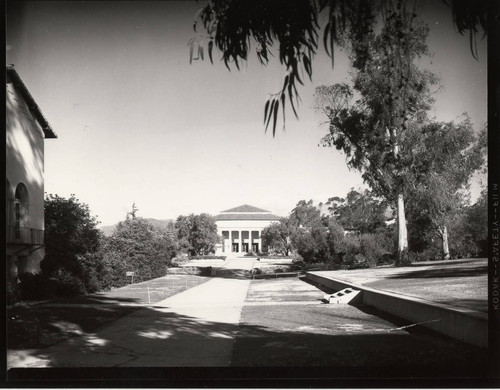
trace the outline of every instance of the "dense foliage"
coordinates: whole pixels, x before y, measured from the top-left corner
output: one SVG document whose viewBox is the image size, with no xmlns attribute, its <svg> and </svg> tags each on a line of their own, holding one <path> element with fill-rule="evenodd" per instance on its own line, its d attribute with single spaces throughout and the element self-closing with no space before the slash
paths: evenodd
<svg viewBox="0 0 500 390">
<path fill-rule="evenodd" d="M 263 237 L 270 250 L 271 255 L 302 257 L 304 267 L 329 269 L 369 267 L 385 264 L 393 264 L 397 257 L 397 227 L 394 221 L 393 208 L 369 191 L 352 189 L 345 198 L 332 197 L 324 204 L 314 205 L 312 201 L 299 201 L 288 217 L 264 229 Z M 462 204 L 458 214 L 448 226 L 451 258 L 477 257 L 486 255 L 487 226 L 486 191 L 484 191 L 474 205 Z M 409 233 L 410 251 L 407 256 L 413 261 L 425 261 L 443 259 L 442 244 L 435 232 L 428 227 L 428 221 L 416 218 L 410 213 L 409 224 Z"/>
<path fill-rule="evenodd" d="M 385 222 L 393 217 L 394 213 L 388 202 L 374 195 L 373 192 L 366 189 L 361 191 L 352 188 L 344 199 L 337 196 L 329 198 L 325 204 L 328 208 L 330 214 L 338 223 L 346 228 L 364 233 L 373 232 L 376 228 L 385 226 Z"/>
<path fill-rule="evenodd" d="M 9 301 L 12 303 L 20 299 L 28 300 L 85 294 L 125 285 L 131 282 L 125 272 L 134 272 L 136 280 L 146 280 L 165 275 L 171 259 L 175 256 L 178 246 L 173 228 L 154 226 L 145 219 L 137 218 L 131 213 L 133 217 L 119 223 L 110 237 L 104 237 L 97 228 L 97 219 L 90 214 L 89 206 L 79 201 L 74 195 L 67 199 L 54 195 L 48 195 L 45 200 L 45 230 L 46 254 L 41 263 L 42 274 L 21 274 L 18 280 L 9 281 Z"/>
<path fill-rule="evenodd" d="M 107 274 L 107 287 L 117 287 L 130 282 L 130 278 L 126 277 L 126 272 L 134 272 L 135 280 L 147 280 L 165 275 L 171 260 L 175 255 L 177 250 L 177 244 L 173 238 L 173 234 L 168 229 L 155 227 L 149 222 L 142 218 L 131 218 L 119 223 L 111 236 L 104 240 L 102 256 Z"/>
<path fill-rule="evenodd" d="M 207 214 L 203 213 L 199 215 L 191 214 L 187 216 L 179 216 L 176 221 L 175 228 L 177 231 L 177 237 L 181 250 L 188 253 L 193 256 L 198 255 L 206 255 L 215 252 L 215 246 L 220 240 L 217 233 L 217 227 L 214 218 Z"/>
<path fill-rule="evenodd" d="M 451 257 L 449 241 L 449 229 L 458 223 L 465 211 L 468 203 L 468 189 L 472 175 L 476 172 L 485 164 L 486 144 L 486 136 L 484 128 L 476 137 L 469 118 L 465 117 L 460 123 L 450 122 L 441 123 L 431 122 L 409 132 L 403 142 L 404 153 L 403 157 L 407 170 L 406 175 L 410 184 L 407 196 L 407 206 L 408 217 L 414 229 L 420 230 L 415 234 L 434 236 L 438 236 L 442 244 L 441 253 L 443 258 Z"/>
<path fill-rule="evenodd" d="M 92 291 L 93 271 L 98 272 L 88 260 L 100 247 L 100 232 L 97 226 L 98 222 L 95 216 L 91 216 L 88 205 L 82 203 L 72 194 L 69 199 L 49 194 L 45 200 L 45 256 L 41 263 L 41 269 L 45 275 L 66 283 L 80 286 L 80 292 Z"/>
<path fill-rule="evenodd" d="M 272 247 L 276 253 L 286 256 L 290 255 L 293 250 L 292 239 L 296 232 L 296 226 L 292 222 L 290 218 L 284 218 L 278 222 L 273 223 L 265 228 L 263 230 L 261 234 L 264 247 Z"/>
<path fill-rule="evenodd" d="M 427 113 L 433 101 L 430 88 L 437 83 L 437 78 L 431 73 L 418 67 L 417 60 L 428 53 L 426 38 L 429 32 L 428 28 L 416 19 L 416 13 L 401 11 L 388 13 L 380 32 L 371 31 L 359 38 L 355 29 L 347 28 L 345 43 L 353 70 L 351 85 L 345 83 L 318 87 L 315 94 L 315 108 L 328 118 L 328 133 L 322 140 L 323 145 L 333 147 L 344 152 L 349 167 L 360 171 L 364 180 L 376 194 L 397 205 L 398 239 L 398 265 L 407 262 L 405 254 L 408 248 L 405 212 L 405 196 L 408 186 L 408 178 L 402 141 L 409 130 L 427 120 Z"/>
<path fill-rule="evenodd" d="M 394 234 L 393 229 L 375 225 L 365 224 L 372 229 L 367 228 L 363 233 L 358 229 L 352 230 L 352 223 L 344 224 L 345 219 L 340 218 L 338 213 L 323 214 L 321 210 L 322 205 L 315 206 L 312 200 L 306 201 L 301 199 L 288 217 L 267 227 L 262 234 L 263 238 L 273 254 L 292 256 L 299 255 L 307 265 L 323 263 L 329 264 L 330 268 L 349 268 L 363 266 L 374 266 L 383 262 L 391 262 L 394 251 Z M 368 209 L 372 204 L 373 200 L 366 196 L 359 198 L 367 200 L 367 204 L 361 206 L 359 199 L 355 208 L 363 207 Z M 345 231 L 344 228 L 351 228 L 352 234 Z M 352 190 L 350 194 L 359 194 L 356 190 Z M 348 206 L 343 204 L 345 213 Z"/>
</svg>

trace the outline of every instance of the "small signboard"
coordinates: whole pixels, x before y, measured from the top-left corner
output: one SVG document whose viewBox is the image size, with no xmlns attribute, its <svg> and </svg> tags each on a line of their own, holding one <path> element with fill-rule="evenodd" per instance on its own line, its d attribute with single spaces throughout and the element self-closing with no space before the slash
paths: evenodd
<svg viewBox="0 0 500 390">
<path fill-rule="evenodd" d="M 135 277 L 135 272 L 131 271 L 127 271 L 126 273 L 126 277 L 131 277 L 131 282 L 133 285 L 134 275 Z"/>
</svg>

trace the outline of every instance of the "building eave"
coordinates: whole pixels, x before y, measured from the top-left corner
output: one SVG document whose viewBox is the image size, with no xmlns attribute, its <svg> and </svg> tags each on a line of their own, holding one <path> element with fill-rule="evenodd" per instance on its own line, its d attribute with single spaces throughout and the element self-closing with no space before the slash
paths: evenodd
<svg viewBox="0 0 500 390">
<path fill-rule="evenodd" d="M 11 81 L 16 89 L 21 95 L 25 101 L 30 111 L 40 125 L 44 133 L 44 138 L 57 138 L 56 134 L 46 119 L 43 115 L 40 108 L 32 96 L 24 83 L 12 65 L 7 66 L 7 80 Z"/>
<path fill-rule="evenodd" d="M 215 221 L 244 221 L 248 220 L 259 221 L 278 221 L 282 219 L 282 217 L 275 215 L 271 214 L 259 213 L 226 213 L 224 214 L 220 214 L 215 216 Z"/>
<path fill-rule="evenodd" d="M 253 206 L 246 204 L 234 208 L 222 211 L 221 213 L 225 214 L 226 213 L 270 213 L 269 211 Z"/>
</svg>

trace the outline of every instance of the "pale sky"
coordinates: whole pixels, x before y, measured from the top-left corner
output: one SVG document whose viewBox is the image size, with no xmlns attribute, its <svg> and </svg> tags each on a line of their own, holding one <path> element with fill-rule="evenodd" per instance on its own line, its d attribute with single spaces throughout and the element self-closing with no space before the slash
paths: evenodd
<svg viewBox="0 0 500 390">
<path fill-rule="evenodd" d="M 105 226 L 124 219 L 134 201 L 139 209 L 138 216 L 161 219 L 205 212 L 215 215 L 221 211 L 244 204 L 250 204 L 286 216 L 300 199 L 325 202 L 330 196 L 345 196 L 351 187 L 364 186 L 360 174 L 347 169 L 344 155 L 334 149 L 318 147 L 319 140 L 327 131 L 319 125 L 323 119 L 312 110 L 314 87 L 349 80 L 347 62 L 340 50 L 336 51 L 335 69 L 321 47 L 314 61 L 313 80 L 299 90 L 302 101 L 297 121 L 289 108 L 285 132 L 278 130 L 275 138 L 263 129 L 263 108 L 269 93 L 278 92 L 285 72 L 275 57 L 267 67 L 261 66 L 253 56 L 243 71 L 228 71 L 214 50 L 214 65 L 207 59 L 189 64 L 188 40 L 196 35 L 192 28 L 193 17 L 204 2 L 175 2 L 33 1 L 20 8 L 7 6 L 7 64 L 13 64 L 59 138 L 45 141 L 45 192 L 67 197 L 73 192 Z M 487 119 L 486 40 L 479 40 L 479 61 L 474 60 L 469 49 L 469 40 L 454 31 L 450 13 L 439 3 L 439 9 L 429 10 L 424 14 L 431 29 L 428 46 L 434 54 L 429 69 L 441 77 L 443 88 L 438 94 L 434 112 L 437 120 L 454 120 L 464 112 L 469 112 L 477 132 Z M 479 192 L 479 186 L 474 185 L 473 197 Z"/>
</svg>

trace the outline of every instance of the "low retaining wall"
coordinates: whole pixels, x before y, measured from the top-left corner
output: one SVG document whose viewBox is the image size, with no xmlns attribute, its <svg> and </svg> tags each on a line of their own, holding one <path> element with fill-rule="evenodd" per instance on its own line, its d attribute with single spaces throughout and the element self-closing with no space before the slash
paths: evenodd
<svg viewBox="0 0 500 390">
<path fill-rule="evenodd" d="M 488 314 L 477 311 L 424 300 L 419 298 L 406 296 L 389 292 L 382 291 L 350 283 L 329 277 L 313 272 L 306 272 L 306 279 L 336 291 L 351 287 L 361 291 L 360 302 L 378 309 L 382 311 L 414 323 L 425 323 L 421 325 L 444 335 L 484 348 L 488 347 Z"/>
<path fill-rule="evenodd" d="M 252 279 L 270 279 L 274 278 L 293 277 L 297 277 L 301 276 L 301 272 L 282 272 L 278 273 L 273 273 L 265 274 L 267 273 L 258 274 L 254 274 L 252 275 Z"/>
</svg>

